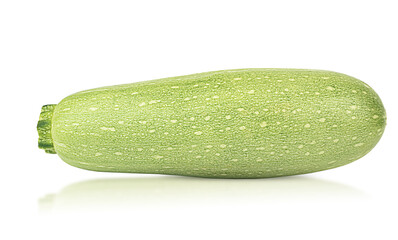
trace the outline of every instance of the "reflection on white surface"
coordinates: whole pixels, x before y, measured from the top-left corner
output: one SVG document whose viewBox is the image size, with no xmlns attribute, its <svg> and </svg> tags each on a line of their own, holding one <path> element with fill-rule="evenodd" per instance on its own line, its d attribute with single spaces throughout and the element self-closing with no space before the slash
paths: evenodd
<svg viewBox="0 0 398 240">
<path fill-rule="evenodd" d="M 299 176 L 264 179 L 213 179 L 167 176 L 158 177 L 102 179 L 89 180 L 71 184 L 65 187 L 59 192 L 55 194 L 49 194 L 39 199 L 39 213 L 55 212 L 107 211 L 149 208 L 161 208 L 188 205 L 211 205 L 262 204 L 290 204 L 303 202 L 310 203 L 345 201 L 363 199 L 368 197 L 365 193 L 357 189 L 343 184 L 310 177 Z"/>
</svg>

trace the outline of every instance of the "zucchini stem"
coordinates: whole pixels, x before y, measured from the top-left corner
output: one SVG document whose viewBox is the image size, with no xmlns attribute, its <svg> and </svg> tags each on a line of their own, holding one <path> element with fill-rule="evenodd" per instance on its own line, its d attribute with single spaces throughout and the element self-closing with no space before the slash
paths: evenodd
<svg viewBox="0 0 398 240">
<path fill-rule="evenodd" d="M 50 105 L 45 105 L 42 107 L 38 123 L 37 124 L 37 129 L 39 136 L 38 143 L 38 147 L 41 149 L 45 150 L 46 153 L 56 154 L 56 151 L 55 151 L 51 133 L 52 124 L 52 120 L 54 109 L 55 111 L 56 104 L 48 104 Z"/>
</svg>

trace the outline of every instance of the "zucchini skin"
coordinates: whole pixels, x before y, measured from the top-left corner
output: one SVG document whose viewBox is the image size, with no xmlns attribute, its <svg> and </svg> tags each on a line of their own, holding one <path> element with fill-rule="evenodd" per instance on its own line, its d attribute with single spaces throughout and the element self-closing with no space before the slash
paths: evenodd
<svg viewBox="0 0 398 240">
<path fill-rule="evenodd" d="M 66 163 L 80 168 L 97 171 L 164 174 L 221 178 L 258 178 L 284 176 L 309 173 L 334 168 L 347 164 L 364 156 L 378 143 L 386 126 L 386 113 L 380 98 L 368 85 L 353 77 L 330 71 L 294 69 L 238 69 L 203 73 L 93 89 L 76 93 L 65 98 L 58 105 L 50 105 L 53 113 L 49 115 L 47 106 L 45 116 L 51 116 L 38 129 L 51 126 L 44 137 L 47 153 L 56 152 Z M 52 142 L 54 149 L 48 149 L 48 142 Z"/>
</svg>

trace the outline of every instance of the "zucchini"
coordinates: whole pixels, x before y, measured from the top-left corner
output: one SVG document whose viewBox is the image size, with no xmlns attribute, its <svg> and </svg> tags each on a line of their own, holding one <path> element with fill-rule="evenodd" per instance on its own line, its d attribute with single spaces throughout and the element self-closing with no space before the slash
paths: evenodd
<svg viewBox="0 0 398 240">
<path fill-rule="evenodd" d="M 97 171 L 163 174 L 221 178 L 257 178 L 283 176 L 309 173 L 333 168 L 347 164 L 364 156 L 374 147 L 383 134 L 386 124 L 386 113 L 380 98 L 367 84 L 350 76 L 330 71 L 295 69 L 239 69 L 203 73 L 93 89 L 79 92 L 64 98 L 59 104 L 43 106 L 38 124 L 39 146 L 48 153 L 57 153 L 66 163 L 80 168 Z"/>
</svg>

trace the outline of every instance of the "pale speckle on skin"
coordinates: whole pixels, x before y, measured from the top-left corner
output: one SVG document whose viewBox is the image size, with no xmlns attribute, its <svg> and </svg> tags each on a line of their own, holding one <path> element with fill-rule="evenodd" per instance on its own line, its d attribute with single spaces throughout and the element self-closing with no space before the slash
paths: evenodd
<svg viewBox="0 0 398 240">
<path fill-rule="evenodd" d="M 118 155 L 122 155 L 122 153 L 120 152 L 116 152 L 113 154 Z"/>
<path fill-rule="evenodd" d="M 191 98 L 187 97 L 183 100 L 187 101 L 190 100 L 190 99 Z"/>
<path fill-rule="evenodd" d="M 371 118 L 376 119 L 380 117 L 377 115 L 375 115 Z"/>
<path fill-rule="evenodd" d="M 312 127 L 311 126 L 310 124 L 307 124 L 303 127 L 308 128 Z"/>
<path fill-rule="evenodd" d="M 311 154 L 308 152 L 305 153 L 306 157 L 307 156 Z"/>
<path fill-rule="evenodd" d="M 100 127 L 101 130 L 108 131 L 115 131 L 115 128 L 111 127 L 110 128 L 104 127 Z"/>
<path fill-rule="evenodd" d="M 339 140 L 340 139 L 334 139 L 333 142 L 337 143 Z"/>
<path fill-rule="evenodd" d="M 207 121 L 211 119 L 211 116 L 206 116 L 205 119 Z"/>
<path fill-rule="evenodd" d="M 265 150 L 265 148 L 263 147 L 257 147 L 256 150 Z"/>
<path fill-rule="evenodd" d="M 335 163 L 337 161 L 335 160 L 333 161 L 328 162 L 329 165 Z"/>
<path fill-rule="evenodd" d="M 168 147 L 167 150 L 173 150 L 173 148 L 172 147 Z"/>
<path fill-rule="evenodd" d="M 135 92 L 131 93 L 131 95 L 139 94 L 137 93 L 139 92 Z"/>
<path fill-rule="evenodd" d="M 329 86 L 325 89 L 332 91 L 336 89 L 335 88 L 331 86 Z"/>
<path fill-rule="evenodd" d="M 236 110 L 240 111 L 244 111 L 244 109 L 243 108 L 239 108 Z"/>
<path fill-rule="evenodd" d="M 201 135 L 203 133 L 200 131 L 198 131 L 193 133 L 196 135 Z"/>
<path fill-rule="evenodd" d="M 355 147 L 359 147 L 365 144 L 363 143 L 359 143 L 354 145 Z"/>
<path fill-rule="evenodd" d="M 156 130 L 152 129 L 148 131 L 151 133 L 156 132 L 154 131 Z"/>
<path fill-rule="evenodd" d="M 149 101 L 149 104 L 154 104 L 160 102 L 160 100 L 153 100 Z"/>
<path fill-rule="evenodd" d="M 227 145 L 223 144 L 221 144 L 220 147 L 222 148 L 226 148 Z"/>
<path fill-rule="evenodd" d="M 138 105 L 139 106 L 143 106 L 147 103 L 143 102 Z"/>
<path fill-rule="evenodd" d="M 352 140 L 356 140 L 357 138 L 355 135 L 353 138 L 352 136 Z"/>
<path fill-rule="evenodd" d="M 232 116 L 228 115 L 224 118 L 229 119 L 231 119 L 231 117 Z"/>
<path fill-rule="evenodd" d="M 101 156 L 103 154 L 101 153 L 95 153 L 95 156 Z"/>
<path fill-rule="evenodd" d="M 349 107 L 354 110 L 357 109 L 357 106 L 353 105 Z"/>
<path fill-rule="evenodd" d="M 234 78 L 234 80 L 241 80 L 243 78 Z"/>
<path fill-rule="evenodd" d="M 118 121 L 119 124 L 124 124 L 124 121 Z"/>
<path fill-rule="evenodd" d="M 353 116 L 350 118 L 355 119 L 356 119 L 356 116 Z"/>
<path fill-rule="evenodd" d="M 222 155 L 219 153 L 214 154 L 217 156 L 218 156 Z"/>
<path fill-rule="evenodd" d="M 315 92 L 315 95 L 320 95 L 320 93 L 319 92 Z"/>
<path fill-rule="evenodd" d="M 266 127 L 267 125 L 267 123 L 266 122 L 262 122 L 261 124 L 260 122 L 260 127 Z"/>
<path fill-rule="evenodd" d="M 227 131 L 231 129 L 230 127 L 226 127 L 225 130 L 227 130 Z"/>
<path fill-rule="evenodd" d="M 171 123 L 176 123 L 178 121 L 176 120 L 170 120 Z"/>
<path fill-rule="evenodd" d="M 274 152 L 270 152 L 271 155 L 274 155 L 276 153 Z"/>
<path fill-rule="evenodd" d="M 65 144 L 57 142 L 54 141 L 55 144 L 62 147 L 67 147 Z"/>
<path fill-rule="evenodd" d="M 357 91 L 356 90 L 352 90 L 353 93 L 357 93 Z"/>
<path fill-rule="evenodd" d="M 248 91 L 249 94 L 253 94 L 255 91 L 256 90 L 252 90 Z"/>
<path fill-rule="evenodd" d="M 236 162 L 239 160 L 237 159 L 232 159 L 229 161 Z"/>
<path fill-rule="evenodd" d="M 300 148 L 300 149 L 304 147 L 303 145 L 299 145 L 298 148 Z"/>
<path fill-rule="evenodd" d="M 325 122 L 326 119 L 324 118 L 320 118 L 319 121 L 321 122 Z"/>
<path fill-rule="evenodd" d="M 94 107 L 90 107 L 92 108 L 88 108 L 90 109 L 88 110 L 95 111 L 99 108 Z"/>
<path fill-rule="evenodd" d="M 218 96 L 213 96 L 213 98 L 215 98 L 216 99 L 220 97 Z"/>
<path fill-rule="evenodd" d="M 245 130 L 247 128 L 244 126 L 239 127 L 240 130 Z"/>
<path fill-rule="evenodd" d="M 349 114 L 353 112 L 349 110 L 346 110 L 346 114 L 347 113 Z"/>
<path fill-rule="evenodd" d="M 148 123 L 146 122 L 148 121 L 139 121 L 139 123 L 144 124 Z"/>
<path fill-rule="evenodd" d="M 321 155 L 325 153 L 324 151 L 320 151 L 321 152 L 317 153 Z"/>
<path fill-rule="evenodd" d="M 153 157 L 153 158 L 158 159 L 162 159 L 163 157 L 164 156 L 156 155 L 154 156 Z"/>
<path fill-rule="evenodd" d="M 168 132 L 164 132 L 164 135 L 168 135 L 169 133 Z"/>
<path fill-rule="evenodd" d="M 180 87 L 178 86 L 173 86 L 170 88 L 174 88 L 175 89 Z"/>
</svg>

